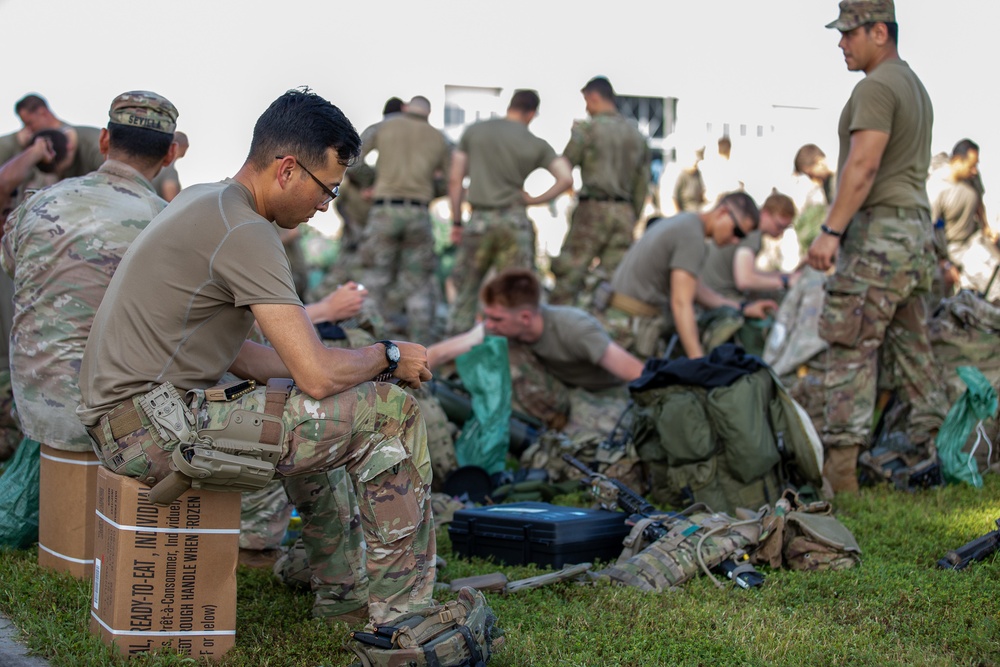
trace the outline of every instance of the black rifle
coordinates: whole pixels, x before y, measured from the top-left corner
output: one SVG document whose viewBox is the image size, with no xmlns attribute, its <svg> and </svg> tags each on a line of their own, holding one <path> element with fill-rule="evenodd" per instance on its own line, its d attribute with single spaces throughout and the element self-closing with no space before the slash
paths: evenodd
<svg viewBox="0 0 1000 667">
<path fill-rule="evenodd" d="M 563 455 L 563 460 L 587 476 L 586 483 L 590 484 L 593 495 L 602 501 L 602 505 L 609 509 L 607 499 L 613 495 L 615 504 L 628 515 L 627 523 L 633 525 L 643 518 L 666 515 L 675 517 L 675 513 L 661 511 L 639 494 L 620 481 L 595 471 L 569 453 Z M 668 529 L 660 522 L 653 522 L 643 530 L 644 537 L 650 542 L 654 542 L 668 533 Z"/>
<path fill-rule="evenodd" d="M 955 550 L 950 551 L 942 558 L 938 560 L 938 565 L 946 569 L 961 570 L 974 561 L 982 561 L 1000 549 L 1000 519 L 996 519 L 998 529 L 990 532 L 983 536 L 971 541 Z"/>
</svg>

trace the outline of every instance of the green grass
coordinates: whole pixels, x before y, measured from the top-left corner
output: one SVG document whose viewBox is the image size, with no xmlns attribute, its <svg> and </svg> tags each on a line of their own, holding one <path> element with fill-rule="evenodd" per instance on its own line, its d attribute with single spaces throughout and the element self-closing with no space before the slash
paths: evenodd
<svg viewBox="0 0 1000 667">
<path fill-rule="evenodd" d="M 620 586 L 566 583 L 508 596 L 488 595 L 507 640 L 491 662 L 492 666 L 750 665 L 1000 665 L 1000 558 L 996 555 L 961 572 L 940 570 L 934 563 L 947 552 L 991 530 L 1000 514 L 1000 476 L 986 476 L 984 489 L 956 486 L 910 494 L 882 488 L 864 490 L 859 498 L 837 497 L 837 514 L 852 531 L 864 551 L 862 566 L 843 572 L 766 571 L 765 585 L 755 590 L 717 589 L 705 578 L 696 579 L 674 594 L 646 594 Z M 158 666 L 196 664 L 187 657 L 163 654 L 124 660 L 87 633 L 90 584 L 38 569 L 34 549 L 20 552 L 0 551 L 0 609 L 23 631 L 26 644 L 57 666 L 100 665 Z M 310 617 L 311 595 L 288 590 L 264 572 L 239 569 L 237 645 L 219 664 L 229 667 L 349 665 L 352 654 L 342 648 L 349 629 L 342 625 L 328 627 Z M 448 563 L 438 577 L 443 580 L 501 570 L 512 580 L 540 573 L 535 567 L 502 567 L 483 560 L 467 561 L 452 555 L 446 530 L 439 531 L 439 550 Z"/>
</svg>

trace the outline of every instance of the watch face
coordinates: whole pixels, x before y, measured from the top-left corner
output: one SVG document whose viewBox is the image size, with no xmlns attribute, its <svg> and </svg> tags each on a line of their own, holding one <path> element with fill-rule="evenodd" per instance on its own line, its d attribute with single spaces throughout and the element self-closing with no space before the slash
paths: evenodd
<svg viewBox="0 0 1000 667">
<path fill-rule="evenodd" d="M 399 349 L 396 345 L 392 344 L 386 347 L 386 355 L 389 360 L 394 363 L 398 362 L 400 359 L 400 353 Z"/>
</svg>

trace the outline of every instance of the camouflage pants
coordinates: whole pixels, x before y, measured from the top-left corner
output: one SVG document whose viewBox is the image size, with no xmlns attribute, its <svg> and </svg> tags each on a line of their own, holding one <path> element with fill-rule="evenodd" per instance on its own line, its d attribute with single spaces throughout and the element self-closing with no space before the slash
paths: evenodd
<svg viewBox="0 0 1000 667">
<path fill-rule="evenodd" d="M 513 410 L 540 420 L 549 428 L 561 429 L 568 421 L 570 410 L 569 389 L 559 380 L 546 371 L 529 347 L 508 339 L 508 360 L 510 365 L 512 394 L 511 399 L 511 406 Z"/>
<path fill-rule="evenodd" d="M 292 513 L 292 505 L 280 480 L 276 479 L 259 490 L 243 492 L 241 499 L 241 520 L 239 542 L 240 549 L 263 551 L 280 548 Z"/>
<path fill-rule="evenodd" d="M 435 317 L 438 298 L 438 290 L 435 274 L 437 266 L 431 222 L 427 207 L 378 205 L 372 207 L 360 250 L 363 282 L 385 318 L 389 335 L 428 345 L 435 340 Z"/>
<path fill-rule="evenodd" d="M 15 408 L 9 368 L 5 367 L 0 370 L 0 461 L 6 461 L 12 457 L 23 437 L 21 431 Z"/>
<path fill-rule="evenodd" d="M 465 332 L 473 326 L 477 310 L 480 285 L 491 269 L 520 268 L 533 269 L 535 252 L 535 230 L 523 207 L 509 207 L 497 210 L 473 210 L 472 217 L 462 232 L 462 240 L 452 273 L 453 278 L 458 286 L 458 291 L 451 309 L 448 325 L 448 335 Z"/>
<path fill-rule="evenodd" d="M 927 319 L 923 293 L 929 288 L 934 262 L 930 224 L 926 219 L 883 218 L 860 212 L 854 219 L 842 244 L 835 273 L 827 278 L 825 301 L 819 324 L 820 336 L 831 345 L 826 353 L 824 385 L 826 400 L 822 438 L 825 447 L 868 447 L 876 397 L 880 349 L 891 357 L 898 377 L 895 384 L 913 406 L 908 434 L 913 444 L 925 444 L 942 423 L 948 405 L 928 338 Z"/>
<path fill-rule="evenodd" d="M 345 467 L 340 467 L 323 473 L 286 477 L 280 482 L 274 481 L 262 490 L 244 493 L 241 508 L 240 548 L 263 550 L 279 546 L 284 536 L 293 503 L 302 515 L 311 514 L 312 522 L 303 526 L 304 562 L 296 565 L 311 572 L 310 582 L 315 598 L 312 614 L 317 617 L 334 617 L 360 609 L 368 604 L 368 576 L 366 572 L 365 543 L 357 497 Z M 455 458 L 453 438 L 445 415 L 436 398 L 424 389 L 405 389 L 417 402 L 425 425 L 434 478 L 443 480 L 448 472 L 458 467 Z M 328 347 L 360 347 L 374 342 L 363 331 L 347 329 L 348 339 L 337 341 L 323 340 Z"/>
<path fill-rule="evenodd" d="M 574 212 L 559 256 L 552 260 L 552 271 L 556 279 L 556 285 L 549 299 L 551 303 L 573 305 L 584 284 L 594 258 L 601 260 L 598 269 L 606 280 L 610 280 L 617 266 L 632 243 L 636 218 L 631 204 L 626 202 L 613 202 L 583 201 L 578 204 Z"/>
<path fill-rule="evenodd" d="M 424 425 L 414 399 L 392 384 L 367 382 L 336 395 L 318 401 L 293 388 L 282 414 L 285 437 L 276 472 L 281 476 L 310 475 L 314 484 L 328 471 L 345 466 L 357 499 L 365 545 L 369 616 L 372 623 L 383 624 L 411 610 L 429 605 L 435 577 L 436 544 L 429 498 L 432 475 Z M 116 473 L 157 481 L 169 472 L 165 461 L 176 442 L 164 442 L 142 414 L 144 426 L 115 440 L 106 417 L 97 426 L 107 444 L 100 453 L 103 461 Z M 190 390 L 188 396 L 199 432 L 223 427 L 236 409 L 263 413 L 266 393 L 260 388 L 231 402 L 207 402 L 201 389 Z M 304 535 L 317 535 L 330 528 L 309 503 L 310 499 L 291 488 L 292 500 L 299 505 Z"/>
<path fill-rule="evenodd" d="M 611 338 L 617 343 L 643 361 L 649 358 L 663 356 L 666 349 L 666 343 L 664 336 L 669 320 L 664 316 L 634 316 L 615 308 L 607 308 L 605 311 L 596 315 L 601 322 Z"/>
</svg>

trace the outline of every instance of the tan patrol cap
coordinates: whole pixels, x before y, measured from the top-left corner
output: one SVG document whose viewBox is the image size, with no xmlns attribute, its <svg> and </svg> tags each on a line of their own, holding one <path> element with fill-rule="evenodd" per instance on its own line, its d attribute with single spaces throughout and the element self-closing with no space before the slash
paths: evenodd
<svg viewBox="0 0 1000 667">
<path fill-rule="evenodd" d="M 171 102 L 158 94 L 148 91 L 130 91 L 121 94 L 113 100 L 109 112 L 109 121 L 112 123 L 148 129 L 169 134 L 174 134 L 178 112 Z"/>
<path fill-rule="evenodd" d="M 843 0 L 839 3 L 840 15 L 838 19 L 830 23 L 826 27 L 846 32 L 868 23 L 883 22 L 895 22 L 894 0 Z"/>
</svg>

